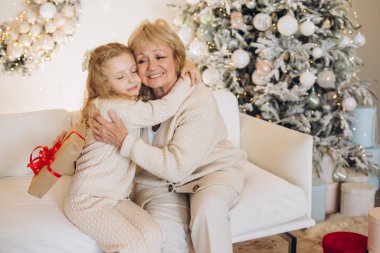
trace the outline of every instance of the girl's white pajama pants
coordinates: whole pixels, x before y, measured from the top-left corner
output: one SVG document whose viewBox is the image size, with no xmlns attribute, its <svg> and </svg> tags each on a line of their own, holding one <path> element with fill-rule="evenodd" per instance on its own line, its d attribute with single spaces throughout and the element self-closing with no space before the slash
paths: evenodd
<svg viewBox="0 0 380 253">
<path fill-rule="evenodd" d="M 162 237 L 161 229 L 148 213 L 140 207 L 128 199 L 118 200 L 107 198 L 103 198 L 86 195 L 73 196 L 69 194 L 67 197 L 64 208 L 65 214 L 74 224 L 91 237 L 98 242 L 104 252 L 135 253 L 160 253 Z"/>
</svg>

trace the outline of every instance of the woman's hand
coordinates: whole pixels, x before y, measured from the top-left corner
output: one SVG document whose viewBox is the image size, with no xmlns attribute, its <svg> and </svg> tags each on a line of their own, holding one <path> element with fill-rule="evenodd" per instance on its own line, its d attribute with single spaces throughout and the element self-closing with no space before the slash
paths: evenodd
<svg viewBox="0 0 380 253">
<path fill-rule="evenodd" d="M 118 148 L 120 148 L 125 138 L 128 134 L 128 131 L 121 120 L 117 116 L 114 111 L 109 110 L 108 114 L 111 120 L 111 123 L 99 115 L 93 118 L 93 132 L 94 138 L 98 141 L 113 145 Z"/>
<path fill-rule="evenodd" d="M 181 77 L 184 78 L 186 74 L 189 74 L 190 77 L 192 82 L 191 84 L 194 85 L 198 84 L 200 82 L 201 78 L 200 72 L 199 70 L 192 61 L 188 60 L 185 60 L 185 64 L 183 68 L 181 73 Z"/>
</svg>

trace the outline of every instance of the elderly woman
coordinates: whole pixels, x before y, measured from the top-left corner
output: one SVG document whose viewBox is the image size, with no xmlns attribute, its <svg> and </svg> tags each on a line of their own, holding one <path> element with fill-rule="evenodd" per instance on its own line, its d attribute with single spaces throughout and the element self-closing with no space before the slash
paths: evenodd
<svg viewBox="0 0 380 253">
<path fill-rule="evenodd" d="M 165 236 L 163 244 L 162 252 L 191 252 L 192 244 L 196 253 L 233 253 L 228 215 L 230 210 L 237 202 L 244 183 L 244 176 L 239 168 L 246 159 L 246 154 L 240 149 L 235 148 L 231 142 L 226 139 L 227 131 L 211 91 L 203 85 L 196 85 L 190 95 L 182 104 L 174 117 L 151 129 L 147 129 L 141 138 L 130 135 L 120 120 L 111 112 L 112 123 L 99 116 L 94 119 L 94 135 L 97 140 L 119 147 L 122 155 L 128 157 L 142 169 L 136 177 L 135 201 L 150 213 L 159 224 Z M 152 23 L 145 21 L 134 31 L 128 42 L 137 62 L 138 73 L 145 85 L 151 88 L 155 97 L 160 98 L 169 92 L 178 80 L 186 58 L 185 47 L 177 35 L 164 20 L 159 19 Z M 191 242 L 188 236 L 191 230 Z"/>
</svg>

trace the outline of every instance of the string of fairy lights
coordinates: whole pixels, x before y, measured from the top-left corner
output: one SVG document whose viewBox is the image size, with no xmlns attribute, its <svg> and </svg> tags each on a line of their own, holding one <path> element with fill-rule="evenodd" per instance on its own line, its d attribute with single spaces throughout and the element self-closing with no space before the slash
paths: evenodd
<svg viewBox="0 0 380 253">
<path fill-rule="evenodd" d="M 52 59 L 55 51 L 72 38 L 78 24 L 81 4 L 80 0 L 25 0 L 25 9 L 21 11 L 19 15 L 9 22 L 0 23 L 0 71 L 4 73 L 19 73 L 23 75 L 29 75 L 33 70 L 37 69 L 46 62 Z"/>
</svg>

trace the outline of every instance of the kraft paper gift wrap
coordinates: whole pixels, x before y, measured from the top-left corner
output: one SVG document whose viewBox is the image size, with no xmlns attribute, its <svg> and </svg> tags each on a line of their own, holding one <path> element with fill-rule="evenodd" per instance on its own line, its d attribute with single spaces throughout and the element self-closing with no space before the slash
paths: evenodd
<svg viewBox="0 0 380 253">
<path fill-rule="evenodd" d="M 72 176 L 75 171 L 75 162 L 83 149 L 85 142 L 85 137 L 86 131 L 85 126 L 81 124 L 77 124 L 74 128 L 68 131 L 62 142 L 56 145 L 50 150 L 45 147 L 40 147 L 51 153 L 47 156 L 49 161 L 42 161 L 41 155 L 33 160 L 37 160 L 40 166 L 43 165 L 41 169 L 32 168 L 32 162 L 27 166 L 33 169 L 35 174 L 29 186 L 28 193 L 38 198 L 42 198 L 59 179 L 63 175 Z"/>
</svg>

